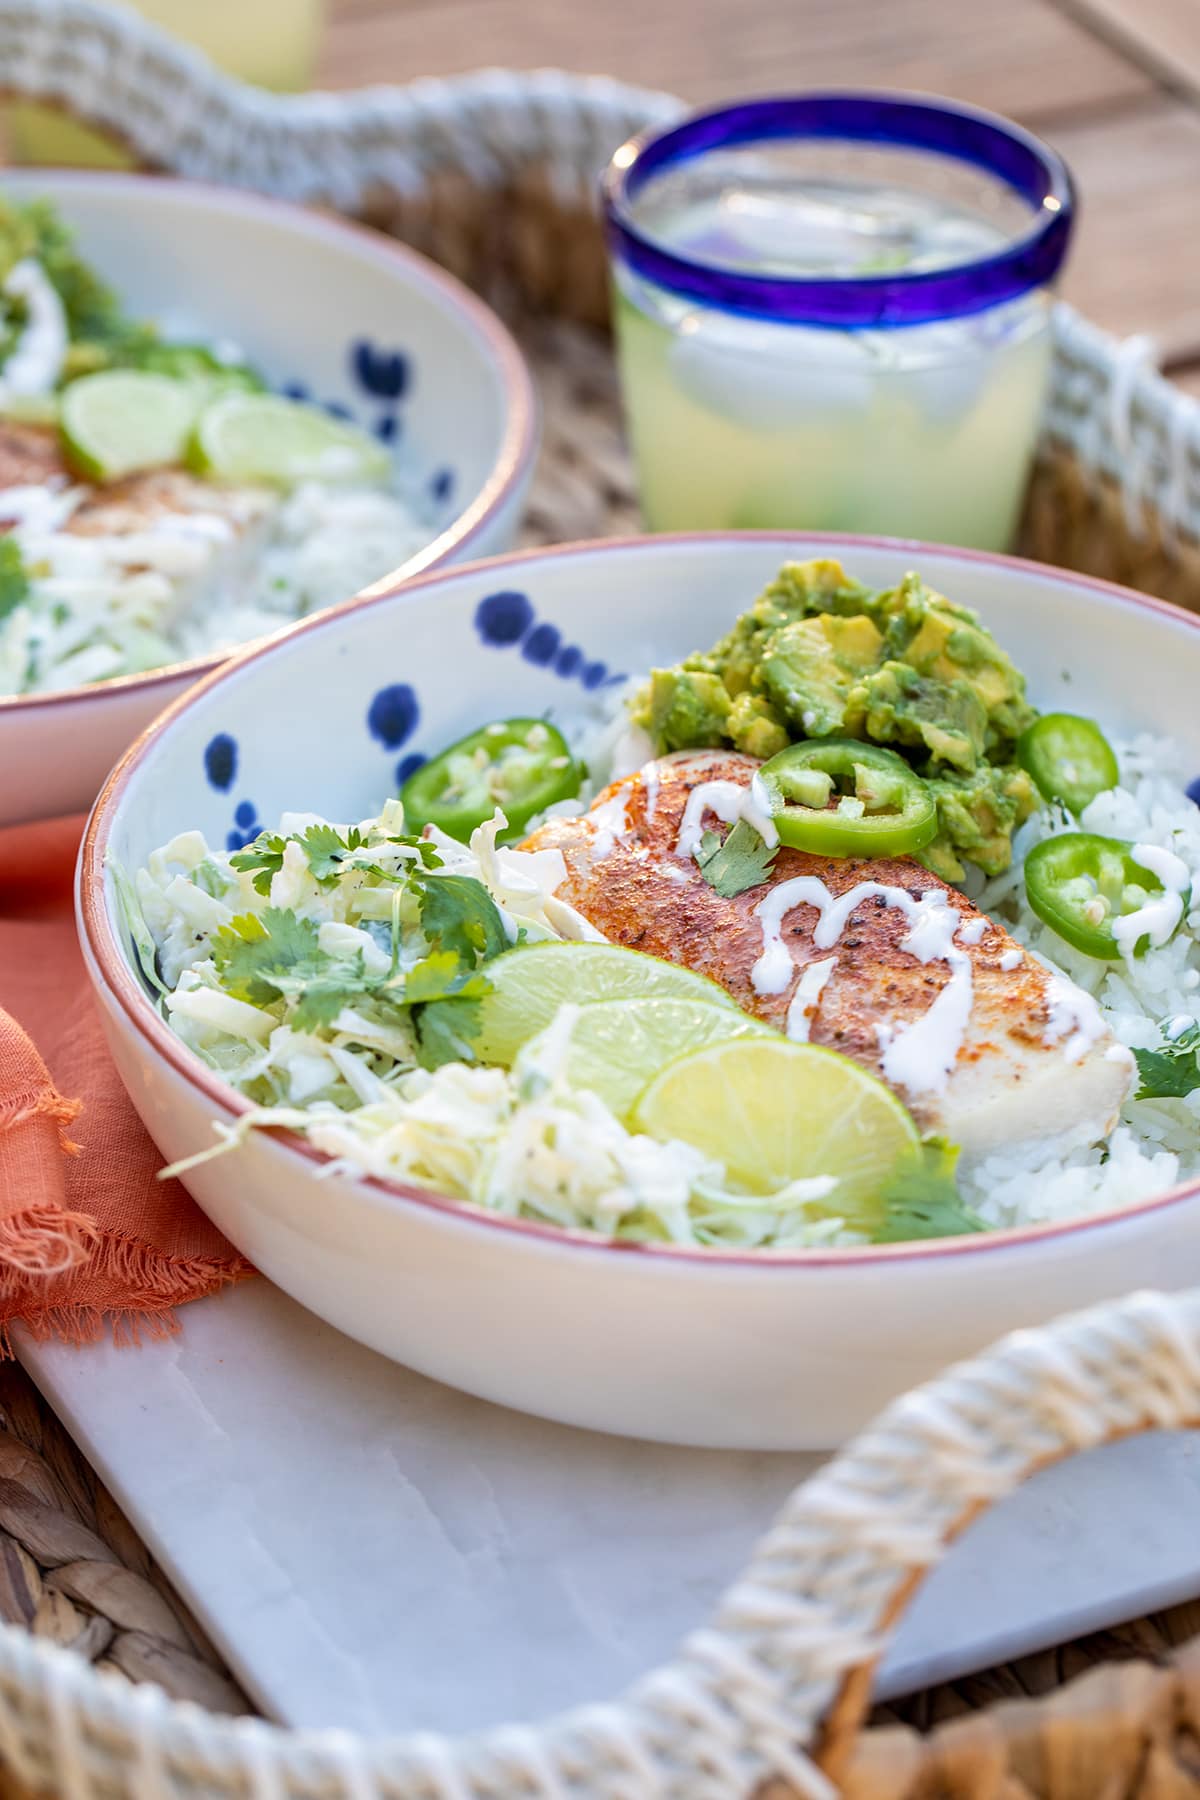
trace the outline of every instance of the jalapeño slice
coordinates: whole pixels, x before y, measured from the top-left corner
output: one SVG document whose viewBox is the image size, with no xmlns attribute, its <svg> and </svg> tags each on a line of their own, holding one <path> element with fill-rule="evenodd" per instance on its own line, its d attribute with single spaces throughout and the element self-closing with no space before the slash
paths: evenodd
<svg viewBox="0 0 1200 1800">
<path fill-rule="evenodd" d="M 901 756 L 880 746 L 855 740 L 816 740 L 790 746 L 763 765 L 759 773 L 768 797 L 772 821 L 783 844 L 830 858 L 908 855 L 926 847 L 938 833 L 936 803 L 928 788 Z"/>
<path fill-rule="evenodd" d="M 1090 833 L 1074 832 L 1043 839 L 1027 854 L 1024 870 L 1027 897 L 1033 910 L 1068 943 L 1085 954 L 1098 959 L 1117 959 L 1123 954 L 1113 927 L 1116 921 L 1139 911 L 1164 892 L 1162 881 L 1133 858 L 1134 846 L 1128 842 Z M 1150 941 L 1148 933 L 1134 943 L 1134 955 L 1143 955 Z"/>
<path fill-rule="evenodd" d="M 582 771 L 571 755 L 560 731 L 543 719 L 520 717 L 492 723 L 464 737 L 414 771 L 401 790 L 407 828 L 417 831 L 428 824 L 465 843 L 476 828 L 491 819 L 498 806 L 504 812 L 508 824 L 499 841 L 508 842 L 520 835 L 530 819 L 554 802 L 575 796 L 582 784 Z"/>
<path fill-rule="evenodd" d="M 1023 733 L 1017 744 L 1017 758 L 1046 800 L 1060 802 L 1076 817 L 1098 794 L 1118 785 L 1119 771 L 1115 754 L 1098 726 L 1090 719 L 1064 713 L 1043 714 Z"/>
</svg>

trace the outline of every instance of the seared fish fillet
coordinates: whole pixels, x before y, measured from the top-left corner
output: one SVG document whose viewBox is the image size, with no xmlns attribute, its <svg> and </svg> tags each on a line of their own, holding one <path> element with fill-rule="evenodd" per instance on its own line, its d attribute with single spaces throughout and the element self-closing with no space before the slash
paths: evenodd
<svg viewBox="0 0 1200 1800">
<path fill-rule="evenodd" d="M 210 535 L 215 543 L 222 535 L 211 521 L 224 521 L 231 541 L 267 518 L 279 501 L 269 489 L 250 487 L 224 487 L 201 479 L 183 468 L 171 467 L 145 471 L 87 489 L 61 529 L 78 536 L 129 537 L 202 514 L 210 524 Z M 11 488 L 45 486 L 65 492 L 77 482 L 63 457 L 57 432 L 45 426 L 0 420 L 0 494 Z M 136 565 L 136 545 L 129 561 Z M 8 528 L 7 521 L 0 520 L 0 531 Z"/>
<path fill-rule="evenodd" d="M 691 968 L 719 982 L 744 1009 L 786 1032 L 845 1053 L 900 1093 L 923 1130 L 941 1132 L 968 1155 L 1063 1134 L 1094 1143 L 1108 1133 L 1132 1084 L 1134 1058 L 1108 1031 L 1090 995 L 1045 969 L 963 895 L 910 859 L 832 860 L 781 847 L 767 882 L 726 899 L 705 882 L 686 844 L 705 830 L 731 818 L 758 765 L 753 758 L 719 750 L 682 752 L 661 759 L 606 789 L 586 815 L 547 822 L 523 847 L 560 850 L 568 873 L 557 893 L 611 940 Z"/>
</svg>

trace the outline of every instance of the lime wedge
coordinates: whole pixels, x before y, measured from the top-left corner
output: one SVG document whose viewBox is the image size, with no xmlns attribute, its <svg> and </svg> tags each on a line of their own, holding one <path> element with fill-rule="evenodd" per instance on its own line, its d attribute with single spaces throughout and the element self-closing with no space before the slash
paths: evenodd
<svg viewBox="0 0 1200 1800">
<path fill-rule="evenodd" d="M 62 393 L 59 420 L 64 452 L 72 467 L 89 479 L 112 480 L 145 469 L 182 462 L 196 410 L 196 397 L 192 386 L 157 373 L 110 369 L 72 381 Z"/>
<path fill-rule="evenodd" d="M 392 473 L 392 458 L 382 444 L 354 426 L 331 416 L 320 408 L 272 394 L 231 391 L 219 397 L 201 411 L 188 447 L 187 462 L 195 471 L 229 483 L 267 483 L 286 488 L 308 480 L 342 483 L 383 484 Z"/>
<path fill-rule="evenodd" d="M 480 1002 L 438 1001 L 426 1008 L 426 1020 L 457 1033 L 459 1020 L 471 1022 L 467 1046 L 481 1062 L 510 1066 L 522 1044 L 549 1025 L 564 1002 L 588 1003 L 618 999 L 673 996 L 725 1007 L 742 1016 L 726 992 L 707 978 L 641 953 L 608 944 L 553 942 L 507 951 L 486 964 L 484 971 L 493 988 Z"/>
<path fill-rule="evenodd" d="M 682 1140 L 724 1164 L 730 1180 L 748 1193 L 768 1195 L 798 1179 L 831 1176 L 839 1182 L 827 1205 L 859 1223 L 902 1156 L 914 1154 L 919 1144 L 917 1129 L 905 1108 L 880 1081 L 837 1052 L 772 1036 L 764 1039 L 735 1039 L 713 1044 L 667 1066 L 649 1085 L 633 1109 L 633 1126 L 663 1141 Z"/>
<path fill-rule="evenodd" d="M 625 1118 L 643 1089 L 667 1063 L 710 1044 L 741 1037 L 777 1037 L 771 1028 L 733 1007 L 703 999 L 662 995 L 652 997 L 599 1001 L 581 1007 L 572 1029 L 565 1068 L 570 1085 L 595 1091 L 618 1118 Z M 540 1062 L 550 1033 L 550 1028 L 526 1042 L 517 1059 L 517 1071 Z"/>
</svg>

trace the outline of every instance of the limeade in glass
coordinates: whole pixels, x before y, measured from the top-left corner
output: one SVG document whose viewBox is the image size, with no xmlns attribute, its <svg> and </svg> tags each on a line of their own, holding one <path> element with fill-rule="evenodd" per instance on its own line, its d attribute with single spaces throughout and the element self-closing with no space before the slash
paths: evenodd
<svg viewBox="0 0 1200 1800">
<path fill-rule="evenodd" d="M 1048 374 L 1053 281 L 1065 253 L 1071 222 L 1071 183 L 1058 157 L 1024 133 L 978 112 L 892 97 L 817 96 L 788 101 L 751 102 L 694 120 L 618 151 L 606 181 L 617 335 L 626 408 L 646 521 L 654 529 L 787 527 L 898 534 L 997 550 L 1011 542 L 1027 478 Z"/>
</svg>

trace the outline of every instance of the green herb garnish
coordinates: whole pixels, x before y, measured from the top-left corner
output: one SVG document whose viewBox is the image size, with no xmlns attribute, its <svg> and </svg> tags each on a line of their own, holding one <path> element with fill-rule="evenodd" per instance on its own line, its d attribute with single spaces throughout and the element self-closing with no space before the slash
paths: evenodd
<svg viewBox="0 0 1200 1800">
<path fill-rule="evenodd" d="M 1191 1022 L 1176 1038 L 1165 1038 L 1160 1049 L 1133 1051 L 1141 1080 L 1134 1099 L 1185 1098 L 1200 1085 L 1200 1025 Z"/>
<path fill-rule="evenodd" d="M 769 877 L 776 853 L 747 821 L 738 819 L 723 842 L 711 831 L 704 832 L 694 857 L 705 881 L 722 897 L 731 898 L 766 881 Z"/>
<path fill-rule="evenodd" d="M 982 1221 L 966 1206 L 958 1190 L 955 1174 L 959 1148 L 937 1137 L 923 1142 L 914 1156 L 903 1159 L 882 1190 L 883 1224 L 872 1233 L 872 1242 L 882 1244 L 976 1233 L 986 1229 Z"/>
</svg>

